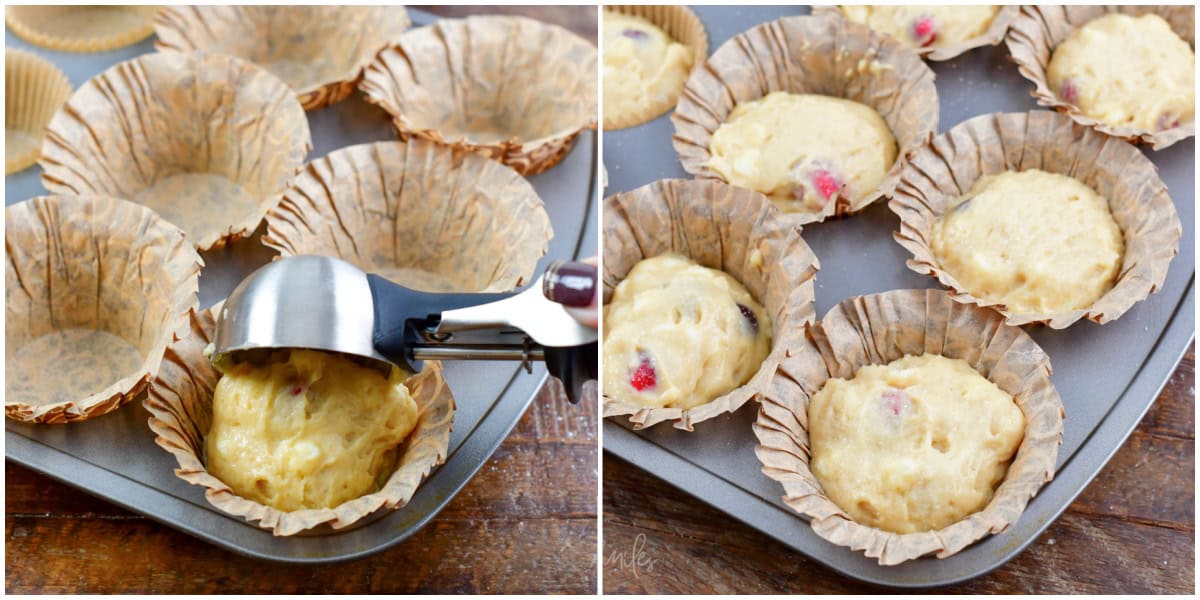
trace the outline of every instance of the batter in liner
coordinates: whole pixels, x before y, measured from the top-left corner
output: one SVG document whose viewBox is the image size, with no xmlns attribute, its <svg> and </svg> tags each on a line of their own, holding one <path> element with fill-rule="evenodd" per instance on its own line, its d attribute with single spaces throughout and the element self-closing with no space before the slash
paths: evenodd
<svg viewBox="0 0 1200 600">
<path fill-rule="evenodd" d="M 609 11 L 604 11 L 603 16 L 604 49 L 603 54 L 603 108 L 605 120 L 643 115 L 665 104 L 674 104 L 690 72 L 693 62 L 693 53 L 685 46 L 672 39 L 661 29 L 642 18 Z"/>
<path fill-rule="evenodd" d="M 913 48 L 930 47 L 936 48 L 958 44 L 984 34 L 999 11 L 999 6 L 905 6 L 901 5 L 883 6 L 857 6 L 841 6 L 841 11 L 849 20 L 864 24 L 877 31 L 891 35 L 905 45 Z"/>
</svg>

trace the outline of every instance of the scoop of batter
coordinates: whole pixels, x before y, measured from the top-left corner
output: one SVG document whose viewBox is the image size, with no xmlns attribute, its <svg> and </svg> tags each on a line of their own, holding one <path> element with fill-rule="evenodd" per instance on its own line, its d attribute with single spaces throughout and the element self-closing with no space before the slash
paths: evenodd
<svg viewBox="0 0 1200 600">
<path fill-rule="evenodd" d="M 857 6 L 841 6 L 842 13 L 850 20 L 864 24 L 877 31 L 888 34 L 910 47 L 942 47 L 957 44 L 979 36 L 986 32 L 999 10 L 998 6 Z"/>
<path fill-rule="evenodd" d="M 1004 304 L 1014 313 L 1052 313 L 1082 309 L 1091 305 L 1115 284 L 1123 260 L 1124 244 L 1122 233 L 1112 217 L 1107 201 L 1081 182 L 1070 177 L 1038 170 L 1029 170 L 982 177 L 933 228 L 932 250 L 942 268 L 956 279 L 963 288 L 985 301 Z"/>
<path fill-rule="evenodd" d="M 641 406 L 688 408 L 705 404 L 749 381 L 769 352 L 772 332 L 770 317 L 742 285 L 723 271 L 706 268 L 680 256 L 664 255 L 640 261 L 617 287 L 604 310 L 604 395 Z"/>
<path fill-rule="evenodd" d="M 603 12 L 603 108 L 605 120 L 634 115 L 643 115 L 665 104 L 674 104 L 690 72 L 693 62 L 693 54 L 687 47 L 673 40 L 664 31 L 642 18 L 608 11 Z"/>
<path fill-rule="evenodd" d="M 927 354 L 919 356 L 906 356 L 887 365 L 864 365 L 850 380 L 830 379 L 808 404 L 811 469 L 829 498 L 859 523 L 900 534 L 940 529 L 984 508 L 1007 473 L 1008 466 L 1024 436 L 1024 417 L 1012 397 L 970 367 L 965 361 Z"/>
<path fill-rule="evenodd" d="M 860 103 L 830 96 L 773 92 L 758 100 L 738 104 L 711 138 L 709 166 L 730 184 L 755 190 L 767 195 L 783 210 L 788 212 L 821 213 L 831 202 L 857 200 L 872 193 L 882 182 L 897 157 L 897 145 L 889 128 L 876 111 Z"/>
<path fill-rule="evenodd" d="M 281 351 L 278 361 L 259 366 L 243 363 L 228 368 L 214 391 L 212 425 L 205 441 L 207 470 L 241 496 L 284 511 L 312 508 L 330 508 L 376 490 L 390 476 L 398 447 L 416 425 L 419 411 L 403 382 L 408 374 L 394 367 L 390 377 L 335 354 L 304 350 Z"/>
<path fill-rule="evenodd" d="M 1128 126 L 1150 131 L 1169 129 L 1194 120 L 1195 88 L 1195 55 L 1190 46 L 1171 30 L 1167 22 L 1157 15 L 1149 14 L 1138 17 L 1114 13 L 1090 21 L 1075 31 L 1055 49 L 1047 68 L 1047 83 L 1060 99 L 1077 107 L 1085 115 L 1116 127 Z"/>
</svg>

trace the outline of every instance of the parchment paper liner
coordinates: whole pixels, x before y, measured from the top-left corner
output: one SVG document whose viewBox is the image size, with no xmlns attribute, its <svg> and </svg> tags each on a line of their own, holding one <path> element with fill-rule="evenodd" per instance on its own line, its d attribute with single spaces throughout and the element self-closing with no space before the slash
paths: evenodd
<svg viewBox="0 0 1200 600">
<path fill-rule="evenodd" d="M 1082 114 L 1074 105 L 1059 100 L 1056 93 L 1049 88 L 1046 71 L 1055 48 L 1080 26 L 1107 13 L 1118 12 L 1136 16 L 1152 12 L 1164 18 L 1175 32 L 1195 50 L 1195 19 L 1194 6 L 1101 6 L 1071 5 L 1021 6 L 1020 15 L 1014 20 L 1006 37 L 1006 43 L 1013 61 L 1017 64 L 1019 72 L 1035 86 L 1031 94 L 1041 106 L 1046 106 L 1067 114 L 1078 123 L 1092 127 L 1103 133 L 1137 143 L 1146 143 L 1158 150 L 1195 135 L 1195 120 L 1167 130 L 1151 131 L 1133 127 L 1115 127 Z"/>
<path fill-rule="evenodd" d="M 703 64 L 707 57 L 708 47 L 707 33 L 702 22 L 692 10 L 684 6 L 674 5 L 605 5 L 602 10 L 644 18 L 667 33 L 675 41 L 682 44 L 692 51 L 694 69 Z M 604 130 L 615 130 L 627 128 L 650 121 L 672 109 L 677 101 L 677 97 L 672 97 L 649 107 L 642 113 L 606 118 L 603 124 Z"/>
<path fill-rule="evenodd" d="M 932 70 L 910 49 L 903 47 L 895 39 L 834 15 L 819 17 L 786 17 L 757 26 L 728 40 L 689 78 L 671 120 L 674 125 L 673 143 L 685 171 L 700 179 L 722 179 L 707 166 L 711 136 L 738 103 L 758 99 L 773 91 L 829 95 L 857 101 L 877 110 L 891 130 L 898 144 L 898 157 L 881 185 L 873 192 L 851 203 L 840 197 L 821 213 L 787 213 L 786 218 L 802 224 L 855 213 L 895 189 L 904 159 L 937 131 L 939 104 Z M 871 74 L 873 61 L 881 67 Z"/>
<path fill-rule="evenodd" d="M 1007 325 L 1044 323 L 1055 329 L 1066 328 L 1082 317 L 1103 324 L 1116 319 L 1163 284 L 1171 259 L 1177 254 L 1182 228 L 1177 212 L 1155 166 L 1134 146 L 1073 123 L 1067 116 L 1042 110 L 1025 113 L 988 114 L 969 119 L 932 140 L 909 160 L 889 206 L 900 218 L 900 229 L 894 239 L 914 255 L 906 264 L 917 273 L 930 275 L 952 290 L 953 300 L 993 308 L 1005 316 Z M 983 175 L 1035 168 L 1076 178 L 1108 199 L 1113 218 L 1124 234 L 1125 252 L 1119 278 L 1112 288 L 1086 309 L 1056 313 L 1014 313 L 1001 304 L 978 299 L 940 268 L 931 248 L 933 229 L 943 213 Z"/>
<path fill-rule="evenodd" d="M 31 136 L 31 145 L 17 144 L 5 144 L 6 174 L 10 174 L 24 169 L 34 164 L 38 158 L 46 125 L 52 116 L 71 94 L 71 87 L 66 75 L 49 61 L 35 54 L 14 48 L 7 48 L 5 76 L 5 130 L 19 130 Z"/>
<path fill-rule="evenodd" d="M 193 51 L 198 50 L 235 56 L 257 64 L 278 76 L 293 88 L 305 110 L 315 110 L 342 101 L 352 93 L 364 69 L 381 49 L 397 39 L 411 23 L 403 6 L 166 6 L 156 18 L 157 50 Z M 272 61 L 286 60 L 290 63 L 309 61 L 314 58 L 342 61 L 337 66 L 315 73 L 310 61 L 303 76 L 297 71 L 272 69 Z"/>
<path fill-rule="evenodd" d="M 924 47 L 912 48 L 917 54 L 930 61 L 944 61 L 954 58 L 975 48 L 997 45 L 1003 40 L 1012 22 L 1016 19 L 1020 9 L 1020 5 L 1002 5 L 987 29 L 980 35 L 955 44 L 939 47 Z M 833 14 L 846 19 L 840 5 L 822 5 L 812 7 L 813 16 Z"/>
<path fill-rule="evenodd" d="M 416 427 L 403 444 L 395 471 L 380 490 L 345 502 L 331 509 L 307 509 L 285 512 L 236 495 L 229 487 L 208 472 L 202 460 L 205 435 L 211 426 L 212 397 L 219 375 L 203 353 L 215 330 L 215 315 L 223 303 L 219 303 L 208 310 L 190 313 L 190 332 L 167 349 L 163 366 L 152 384 L 144 405 L 151 415 L 148 425 L 156 435 L 155 443 L 176 457 L 179 467 L 174 473 L 182 480 L 205 488 L 205 497 L 215 507 L 273 532 L 277 536 L 288 536 L 325 525 L 335 530 L 347 527 L 382 508 L 395 509 L 406 505 L 423 479 L 445 460 L 455 407 L 454 399 L 442 376 L 440 362 L 426 361 L 424 371 L 405 382 L 420 411 Z"/>
<path fill-rule="evenodd" d="M 159 7 L 155 6 L 10 6 L 6 8 L 6 24 L 19 37 L 32 44 L 53 50 L 82 53 L 101 52 L 128 46 L 144 39 L 153 33 L 153 19 Z M 89 16 L 85 15 L 64 18 L 69 14 L 82 9 L 90 11 L 103 10 L 113 16 L 122 15 L 120 23 L 109 23 L 113 28 L 102 35 L 88 37 L 86 33 L 71 29 L 78 24 L 70 20 Z M 122 9 L 117 11 L 105 9 Z"/>
<path fill-rule="evenodd" d="M 465 19 L 441 19 L 431 26 L 413 29 L 401 36 L 399 43 L 380 52 L 366 70 L 360 87 L 369 102 L 379 105 L 393 117 L 393 123 L 401 138 L 419 137 L 473 151 L 498 160 L 525 176 L 538 173 L 560 162 L 582 130 L 597 128 L 597 54 L 595 46 L 565 29 L 523 17 L 497 16 L 472 16 Z M 459 133 L 461 129 L 477 133 L 498 121 L 525 133 L 497 142 Z"/>
<path fill-rule="evenodd" d="M 26 343 L 57 330 L 68 328 L 102 329 L 135 345 L 143 360 L 133 373 L 111 374 L 109 385 L 85 397 L 34 405 L 6 400 L 5 415 L 16 420 L 43 423 L 65 423 L 84 420 L 111 412 L 140 393 L 157 371 L 165 348 L 187 327 L 187 313 L 197 305 L 199 272 L 203 262 L 181 231 L 142 206 L 122 200 L 99 197 L 36 197 L 6 208 L 6 360 L 12 369 L 14 353 Z M 43 356 L 45 377 L 89 380 L 106 368 L 100 361 L 85 362 L 77 360 L 65 361 L 51 355 Z M 36 381 L 19 383 L 38 386 Z"/>
<path fill-rule="evenodd" d="M 267 218 L 267 230 L 262 243 L 280 251 L 281 255 L 314 254 L 338 257 L 410 287 L 432 291 L 508 291 L 532 280 L 538 259 L 546 253 L 552 233 L 551 222 L 538 195 L 527 180 L 497 161 L 414 137 L 407 142 L 383 142 L 346 147 L 309 163 Z M 430 282 L 406 270 L 415 269 L 441 276 L 445 280 Z"/>
<path fill-rule="evenodd" d="M 939 559 L 949 557 L 988 534 L 1002 532 L 1021 515 L 1029 499 L 1053 476 L 1063 429 L 1063 404 L 1049 377 L 1052 371 L 1047 355 L 1022 329 L 1004 325 L 994 312 L 954 301 L 941 290 L 897 290 L 874 295 L 854 297 L 840 303 L 816 324 L 784 330 L 786 352 L 771 355 L 778 360 L 770 366 L 754 431 L 760 443 L 755 450 L 767 476 L 780 482 L 786 491 L 782 501 L 809 520 L 814 533 L 837 545 L 863 551 L 882 565 L 894 565 L 936 551 Z M 885 364 L 904 355 L 931 353 L 964 360 L 1014 398 L 1026 418 L 1025 436 L 1002 484 L 984 509 L 942 529 L 930 532 L 897 534 L 856 523 L 827 497 L 809 468 L 808 401 L 832 377 L 850 378 L 864 364 Z"/>
<path fill-rule="evenodd" d="M 757 192 L 711 180 L 663 180 L 605 198 L 602 217 L 604 226 L 603 299 L 607 304 L 616 287 L 639 261 L 671 252 L 691 258 L 702 266 L 723 270 L 742 283 L 770 314 L 774 330 L 770 354 L 756 374 L 744 385 L 705 404 L 690 408 L 648 408 L 603 396 L 603 417 L 628 415 L 636 430 L 673 419 L 677 428 L 692 432 L 695 423 L 734 411 L 759 393 L 772 373 L 765 367 L 782 348 L 783 332 L 814 320 L 814 278 L 820 263 L 793 225 L 787 224 L 771 201 Z"/>
<path fill-rule="evenodd" d="M 50 121 L 42 151 L 43 183 L 50 192 L 66 195 L 105 195 L 135 200 L 166 176 L 216 173 L 225 179 L 211 179 L 201 183 L 181 181 L 155 196 L 150 206 L 183 229 L 198 249 L 207 250 L 252 234 L 269 208 L 276 204 L 293 176 L 298 172 L 311 145 L 307 119 L 291 88 L 268 72 L 240 59 L 215 54 L 164 52 L 146 54 L 114 66 L 82 85 Z M 249 194 L 232 207 L 229 202 L 214 206 L 213 201 L 230 197 L 229 181 L 234 181 Z"/>
</svg>

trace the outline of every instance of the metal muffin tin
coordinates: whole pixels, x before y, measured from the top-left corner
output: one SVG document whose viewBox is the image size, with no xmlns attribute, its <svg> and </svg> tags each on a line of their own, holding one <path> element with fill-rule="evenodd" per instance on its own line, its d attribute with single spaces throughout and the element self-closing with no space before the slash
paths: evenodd
<svg viewBox="0 0 1200 600">
<path fill-rule="evenodd" d="M 751 403 L 735 413 L 699 423 L 691 434 L 665 423 L 634 432 L 624 416 L 604 420 L 604 450 L 638 466 L 838 572 L 869 583 L 906 588 L 948 585 L 980 576 L 1004 564 L 1033 541 L 1057 518 L 1109 460 L 1152 404 L 1194 337 L 1194 191 L 1195 139 L 1188 139 L 1162 151 L 1145 150 L 1167 185 L 1185 228 L 1178 254 L 1172 262 L 1164 286 L 1119 319 L 1103 326 L 1084 321 L 1060 332 L 1046 328 L 1027 329 L 1052 358 L 1053 380 L 1066 406 L 1065 432 L 1056 477 L 1043 488 L 1014 525 L 944 560 L 928 557 L 889 567 L 816 536 L 804 518 L 782 503 L 783 487 L 763 474 L 754 451 L 757 441 L 751 428 L 758 409 Z M 885 198 L 854 217 L 804 226 L 803 235 L 822 263 L 815 280 L 817 318 L 848 297 L 896 289 L 940 287 L 935 279 L 909 271 L 904 263 L 911 256 L 891 238 L 900 220 L 887 209 Z M 949 61 L 932 63 L 940 100 L 940 133 L 975 115 L 1040 109 L 1030 95 L 1033 85 L 1020 76 L 1002 45 L 977 49 Z M 604 133 L 605 159 L 609 182 L 604 195 L 629 190 L 662 178 L 687 178 L 670 141 L 674 129 L 667 114 L 645 125 Z M 707 29 L 712 51 L 739 32 L 776 18 L 809 13 L 808 7 L 729 7 L 703 6 L 694 8 Z M 1124 484 L 1133 487 L 1145 484 L 1133 479 Z"/>
<path fill-rule="evenodd" d="M 81 423 L 57 426 L 31 425 L 6 419 L 6 458 L 99 497 L 244 556 L 284 562 L 318 564 L 363 557 L 401 542 L 431 520 L 485 463 L 523 415 L 545 379 L 547 370 L 539 362 L 528 375 L 515 362 L 475 363 L 445 363 L 445 377 L 456 398 L 457 409 L 446 462 L 419 487 L 408 506 L 367 517 L 372 520 L 350 531 L 283 538 L 214 509 L 204 498 L 204 489 L 179 480 L 172 471 L 178 466 L 173 456 L 155 445 L 140 398 L 107 415 Z M 592 256 L 597 248 L 596 171 L 596 133 L 584 131 L 562 163 L 529 179 L 544 202 L 555 232 L 546 257 L 539 261 L 538 275 L 552 259 Z M 314 145 L 309 160 L 348 145 L 397 139 L 386 112 L 364 102 L 358 92 L 345 102 L 308 114 Z M 257 236 L 202 255 L 206 263 L 200 278 L 200 307 L 205 308 L 224 298 L 243 277 L 270 260 L 275 252 L 262 246 Z M 75 88 L 113 64 L 153 50 L 153 38 L 116 51 L 90 54 L 61 53 L 31 46 L 5 30 L 6 46 L 31 50 L 51 60 L 65 72 Z M 6 205 L 47 193 L 40 182 L 41 168 L 36 166 L 6 177 Z M 429 13 L 409 10 L 415 26 L 431 24 L 437 18 Z"/>
</svg>

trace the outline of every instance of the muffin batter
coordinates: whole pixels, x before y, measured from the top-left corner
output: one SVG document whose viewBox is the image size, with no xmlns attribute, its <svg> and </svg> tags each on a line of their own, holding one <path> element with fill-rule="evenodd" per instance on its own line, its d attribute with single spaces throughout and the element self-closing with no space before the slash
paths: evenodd
<svg viewBox="0 0 1200 600">
<path fill-rule="evenodd" d="M 772 328 L 769 316 L 740 283 L 724 272 L 703 267 L 683 257 L 666 255 L 640 261 L 617 287 L 604 312 L 604 394 L 610 398 L 648 407 L 689 408 L 705 404 L 749 381 L 769 352 Z"/>
<path fill-rule="evenodd" d="M 1047 83 L 1062 101 L 1075 105 L 1085 115 L 1116 127 L 1132 127 L 1149 131 L 1169 129 L 1194 121 L 1195 87 L 1195 55 L 1190 46 L 1171 30 L 1167 22 L 1157 15 L 1149 14 L 1137 17 L 1114 13 L 1092 20 L 1074 32 L 1055 49 L 1047 69 Z"/>
<path fill-rule="evenodd" d="M 936 48 L 958 44 L 984 34 L 999 11 L 999 6 L 858 6 L 841 6 L 842 13 L 850 20 L 864 24 L 876 31 L 888 34 L 907 46 L 916 48 L 929 47 Z"/>
<path fill-rule="evenodd" d="M 961 360 L 928 354 L 904 357 L 887 365 L 865 365 L 849 380 L 832 378 L 813 396 L 808 409 L 811 450 L 811 469 L 829 498 L 859 523 L 899 534 L 942 529 L 985 507 L 1004 478 L 1024 435 L 1024 417 L 1013 398 Z"/>
<path fill-rule="evenodd" d="M 738 104 L 725 122 L 714 133 L 710 142 L 710 167 L 732 185 L 753 189 L 767 195 L 785 212 L 822 213 L 831 202 L 857 200 L 872 193 L 882 182 L 897 157 L 897 146 L 891 131 L 877 112 L 861 103 L 829 96 L 773 92 L 761 99 Z"/>
<path fill-rule="evenodd" d="M 693 62 L 693 54 L 687 47 L 671 39 L 664 31 L 642 18 L 608 11 L 603 14 L 604 49 L 603 54 L 603 108 L 605 120 L 641 115 L 651 117 L 647 113 L 666 104 L 674 104 L 690 72 Z"/>
<path fill-rule="evenodd" d="M 1124 248 L 1123 234 L 1113 219 L 1106 200 L 1078 180 L 1063 175 L 1034 170 L 982 177 L 934 227 L 931 247 L 941 267 L 972 294 L 988 302 L 1004 304 L 1013 313 L 1053 313 L 1087 308 L 1114 285 L 1122 263 Z"/>
<path fill-rule="evenodd" d="M 416 425 L 419 411 L 403 382 L 408 374 L 394 367 L 390 377 L 335 354 L 306 350 L 280 351 L 279 361 L 264 365 L 242 363 L 230 367 L 215 387 L 212 424 L 205 441 L 207 470 L 241 496 L 284 511 L 312 508 L 330 508 L 376 490 L 390 476 L 398 447 Z"/>
</svg>

